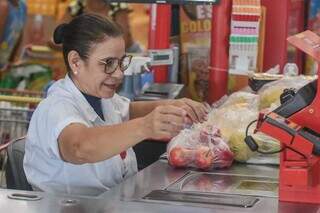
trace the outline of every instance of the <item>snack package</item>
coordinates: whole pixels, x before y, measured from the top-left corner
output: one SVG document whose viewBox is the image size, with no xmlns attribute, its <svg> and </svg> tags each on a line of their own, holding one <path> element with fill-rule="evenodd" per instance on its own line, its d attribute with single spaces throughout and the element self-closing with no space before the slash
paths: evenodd
<svg viewBox="0 0 320 213">
<path fill-rule="evenodd" d="M 195 125 L 190 129 L 185 129 L 180 132 L 180 134 L 173 138 L 170 142 L 167 147 L 168 159 L 169 164 L 174 167 L 182 168 L 187 167 L 194 167 L 203 170 L 209 170 L 215 168 L 223 168 L 230 167 L 232 163 L 233 159 L 233 154 L 230 150 L 226 142 L 222 139 L 220 130 L 216 126 L 208 124 L 203 125 Z"/>
</svg>

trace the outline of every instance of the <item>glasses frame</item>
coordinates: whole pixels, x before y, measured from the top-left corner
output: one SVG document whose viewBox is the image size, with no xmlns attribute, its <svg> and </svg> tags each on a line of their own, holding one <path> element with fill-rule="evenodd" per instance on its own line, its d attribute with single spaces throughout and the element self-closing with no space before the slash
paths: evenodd
<svg viewBox="0 0 320 213">
<path fill-rule="evenodd" d="M 121 72 L 123 72 L 128 69 L 129 65 L 131 64 L 132 58 L 134 56 L 130 55 L 125 55 L 120 58 L 113 57 L 109 57 L 104 59 L 100 59 L 99 62 L 103 64 L 104 64 L 104 73 L 111 75 L 112 74 L 118 69 L 118 67 L 120 68 Z M 111 59 L 116 60 L 117 60 L 117 66 L 113 69 L 115 70 L 110 71 L 107 71 L 107 65 L 108 65 L 107 61 Z M 127 66 L 124 68 L 122 68 L 122 64 L 125 58 L 129 58 L 129 62 Z"/>
</svg>

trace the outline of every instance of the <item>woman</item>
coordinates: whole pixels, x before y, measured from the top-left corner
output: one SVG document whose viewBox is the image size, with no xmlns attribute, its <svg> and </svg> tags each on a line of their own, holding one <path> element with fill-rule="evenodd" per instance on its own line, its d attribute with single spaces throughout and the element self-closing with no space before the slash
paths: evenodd
<svg viewBox="0 0 320 213">
<path fill-rule="evenodd" d="M 131 147 L 143 140 L 148 138 L 161 139 L 169 139 L 175 136 L 184 126 L 194 122 L 200 122 L 204 121 L 208 111 L 207 107 L 203 104 L 186 99 L 150 102 L 129 102 L 129 100 L 116 94 L 116 90 L 123 77 L 123 73 L 130 64 L 131 57 L 125 54 L 125 44 L 120 28 L 111 21 L 102 17 L 90 14 L 78 16 L 68 24 L 59 25 L 54 32 L 54 39 L 56 43 L 62 43 L 64 58 L 68 73 L 65 78 L 57 82 L 49 89 L 48 97 L 39 104 L 32 117 L 27 136 L 26 149 L 24 161 L 24 167 L 28 181 L 30 182 L 34 189 L 48 192 L 89 195 L 95 195 L 105 191 L 137 172 L 136 157 Z"/>
<path fill-rule="evenodd" d="M 16 51 L 17 50 L 22 37 L 23 29 L 25 23 L 26 17 L 26 6 L 24 0 L 0 0 L 0 12 L 1 16 L 0 21 L 0 71 L 8 69 L 9 64 L 13 61 Z"/>
</svg>

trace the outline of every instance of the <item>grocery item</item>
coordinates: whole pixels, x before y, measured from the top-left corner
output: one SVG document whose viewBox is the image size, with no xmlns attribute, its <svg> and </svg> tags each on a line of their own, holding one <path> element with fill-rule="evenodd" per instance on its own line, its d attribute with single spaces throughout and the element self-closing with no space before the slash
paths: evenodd
<svg viewBox="0 0 320 213">
<path fill-rule="evenodd" d="M 262 87 L 258 92 L 260 99 L 259 109 L 263 109 L 271 107 L 274 108 L 278 106 L 280 106 L 280 96 L 283 92 L 284 89 L 294 88 L 296 90 L 302 87 L 311 81 L 315 79 L 315 77 L 311 76 L 306 76 L 300 75 L 302 76 L 290 77 L 286 77 L 286 76 L 281 79 L 267 84 Z"/>
<path fill-rule="evenodd" d="M 245 162 L 251 158 L 254 154 L 246 144 L 244 141 L 245 135 L 246 134 L 242 131 L 234 131 L 236 132 L 232 133 L 228 142 L 229 146 L 231 150 L 234 154 L 234 159 L 239 162 Z"/>
<path fill-rule="evenodd" d="M 233 132 L 235 128 L 236 129 L 245 129 L 247 125 L 253 120 L 257 119 L 258 112 L 259 96 L 257 95 L 246 92 L 236 92 L 227 97 L 223 97 L 219 104 L 215 106 L 209 114 L 208 119 L 208 123 L 214 124 L 221 130 L 223 138 L 228 140 L 230 136 L 227 131 Z"/>
<path fill-rule="evenodd" d="M 168 159 L 169 164 L 174 167 L 194 167 L 203 170 L 209 170 L 213 168 L 223 168 L 231 166 L 233 159 L 233 154 L 230 150 L 226 142 L 221 138 L 221 134 L 219 129 L 213 125 L 208 124 L 204 125 L 195 125 L 190 129 L 185 129 L 178 135 L 171 140 L 167 147 Z"/>
</svg>

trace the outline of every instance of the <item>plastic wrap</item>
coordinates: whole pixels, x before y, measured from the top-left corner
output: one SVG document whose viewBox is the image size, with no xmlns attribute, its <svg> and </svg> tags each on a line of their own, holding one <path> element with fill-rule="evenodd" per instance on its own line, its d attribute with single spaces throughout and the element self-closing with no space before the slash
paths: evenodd
<svg viewBox="0 0 320 213">
<path fill-rule="evenodd" d="M 229 96 L 228 98 L 224 98 L 224 102 L 218 107 L 213 109 L 209 115 L 208 124 L 215 124 L 221 131 L 222 137 L 227 141 L 231 151 L 234 153 L 234 160 L 241 162 L 245 162 L 249 159 L 254 155 L 255 155 L 245 143 L 244 141 L 246 129 L 249 123 L 258 118 L 258 114 L 259 96 L 251 93 L 243 92 L 236 92 Z M 248 133 L 252 133 L 252 127 Z"/>
<path fill-rule="evenodd" d="M 262 87 L 258 92 L 260 99 L 259 109 L 263 109 L 271 107 L 272 108 L 271 110 L 279 106 L 280 106 L 280 96 L 283 92 L 284 89 L 292 88 L 297 89 L 299 89 L 316 78 L 309 76 L 304 76 L 300 75 L 302 76 L 290 77 L 284 77 L 284 78 L 267 84 Z"/>
<path fill-rule="evenodd" d="M 236 92 L 229 96 L 218 108 L 214 108 L 209 114 L 207 123 L 216 125 L 221 131 L 223 137 L 227 142 L 235 131 L 240 131 L 244 133 L 246 128 L 251 121 L 255 120 L 258 116 L 258 112 L 259 96 L 257 95 L 245 92 Z"/>
<path fill-rule="evenodd" d="M 179 135 L 173 138 L 167 147 L 168 159 L 169 164 L 175 167 L 193 167 L 204 170 L 209 170 L 215 168 L 223 168 L 230 167 L 232 163 L 233 159 L 233 154 L 229 148 L 226 142 L 222 139 L 220 130 L 216 126 L 207 124 L 205 125 L 196 125 L 189 129 L 185 129 L 181 131 Z"/>
</svg>

